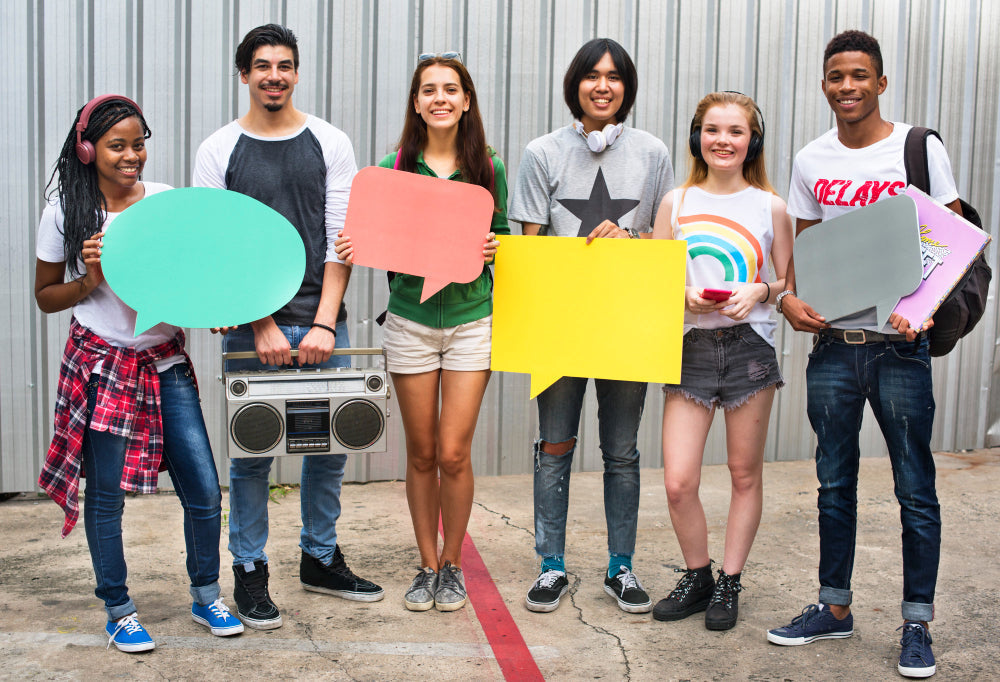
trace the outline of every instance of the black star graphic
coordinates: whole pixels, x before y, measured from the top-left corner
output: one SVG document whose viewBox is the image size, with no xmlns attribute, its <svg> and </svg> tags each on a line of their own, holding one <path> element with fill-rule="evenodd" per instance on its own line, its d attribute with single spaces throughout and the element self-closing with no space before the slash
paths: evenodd
<svg viewBox="0 0 1000 682">
<path fill-rule="evenodd" d="M 618 225 L 621 218 L 639 204 L 639 200 L 633 199 L 612 199 L 609 194 L 602 168 L 599 168 L 589 199 L 557 199 L 560 203 L 581 220 L 581 225 L 578 232 L 578 237 L 585 237 L 604 220 L 609 220 Z"/>
</svg>

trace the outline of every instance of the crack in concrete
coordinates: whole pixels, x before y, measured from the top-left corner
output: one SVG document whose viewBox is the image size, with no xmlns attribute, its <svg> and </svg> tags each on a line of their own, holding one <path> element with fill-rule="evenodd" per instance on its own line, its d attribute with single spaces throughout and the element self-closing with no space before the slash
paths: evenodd
<svg viewBox="0 0 1000 682">
<path fill-rule="evenodd" d="M 526 528 L 517 525 L 511 522 L 511 518 L 501 512 L 491 509 L 482 503 L 474 500 L 474 504 L 483 510 L 491 514 L 500 518 L 507 526 L 524 532 L 533 538 L 534 538 L 534 532 Z"/>
<path fill-rule="evenodd" d="M 312 627 L 305 623 L 299 623 L 299 627 L 304 631 L 305 639 L 313 648 L 313 653 L 326 660 L 336 665 L 348 678 L 357 682 L 357 678 L 352 677 L 345 667 L 336 656 L 322 650 L 313 637 Z"/>
<path fill-rule="evenodd" d="M 576 603 L 575 596 L 577 590 L 581 582 L 580 577 L 574 573 L 567 572 L 567 576 L 573 579 L 567 594 L 572 606 L 577 612 L 578 619 L 582 624 L 596 632 L 614 639 L 621 655 L 625 667 L 625 671 L 622 679 L 627 682 L 631 680 L 631 664 L 626 650 L 621 638 L 612 632 L 600 626 L 589 623 L 584 617 L 582 608 Z"/>
</svg>

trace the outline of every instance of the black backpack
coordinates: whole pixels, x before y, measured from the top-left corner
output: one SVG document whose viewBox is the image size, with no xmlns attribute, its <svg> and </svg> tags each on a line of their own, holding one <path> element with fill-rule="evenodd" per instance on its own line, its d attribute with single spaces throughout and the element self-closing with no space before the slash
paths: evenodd
<svg viewBox="0 0 1000 682">
<path fill-rule="evenodd" d="M 954 348 L 959 339 L 970 333 L 984 314 L 992 272 L 983 252 L 976 259 L 932 317 L 935 325 L 929 330 L 929 351 L 931 356 L 944 356 Z M 904 159 L 907 182 L 930 195 L 929 169 L 926 148 L 928 136 L 933 135 L 941 139 L 937 132 L 928 128 L 915 126 L 909 131 L 905 142 Z M 982 222 L 977 210 L 965 201 L 960 199 L 963 217 L 982 230 Z"/>
</svg>

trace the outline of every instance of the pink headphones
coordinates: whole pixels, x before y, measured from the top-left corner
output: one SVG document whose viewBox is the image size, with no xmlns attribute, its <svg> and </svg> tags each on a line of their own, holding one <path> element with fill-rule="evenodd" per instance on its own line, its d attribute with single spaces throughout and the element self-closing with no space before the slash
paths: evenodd
<svg viewBox="0 0 1000 682">
<path fill-rule="evenodd" d="M 99 105 L 109 101 L 120 101 L 132 105 L 142 115 L 142 110 L 134 101 L 121 95 L 108 94 L 94 98 L 85 105 L 76 124 L 76 142 L 75 149 L 78 159 L 85 165 L 93 163 L 96 157 L 96 150 L 90 141 L 82 139 L 82 134 L 88 128 L 90 116 Z"/>
</svg>

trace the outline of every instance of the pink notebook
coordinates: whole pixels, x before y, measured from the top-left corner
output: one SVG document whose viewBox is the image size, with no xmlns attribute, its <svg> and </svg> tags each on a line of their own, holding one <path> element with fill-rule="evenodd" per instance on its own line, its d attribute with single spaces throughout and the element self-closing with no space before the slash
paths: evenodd
<svg viewBox="0 0 1000 682">
<path fill-rule="evenodd" d="M 912 328 L 919 329 L 929 320 L 991 239 L 989 235 L 959 216 L 925 193 L 911 185 L 904 192 L 916 202 L 920 230 L 921 250 L 923 261 L 923 281 L 913 293 L 901 299 L 893 311 L 909 321 Z"/>
</svg>

